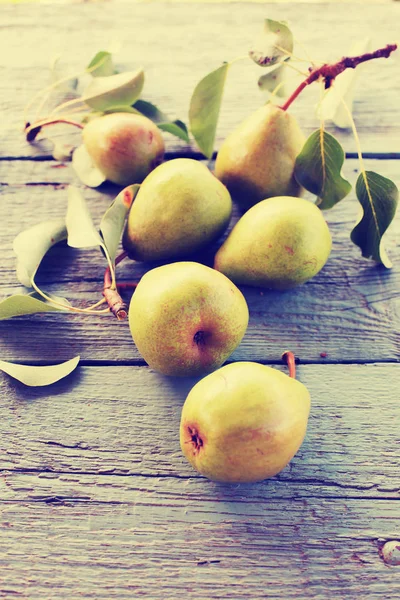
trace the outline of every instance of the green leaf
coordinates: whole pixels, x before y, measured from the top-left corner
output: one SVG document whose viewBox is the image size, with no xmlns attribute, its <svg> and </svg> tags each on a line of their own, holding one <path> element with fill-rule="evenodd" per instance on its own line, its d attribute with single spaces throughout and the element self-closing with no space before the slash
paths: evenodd
<svg viewBox="0 0 400 600">
<path fill-rule="evenodd" d="M 157 106 L 150 102 L 140 99 L 134 103 L 133 108 L 135 109 L 143 115 L 150 119 L 156 123 L 163 122 L 169 122 L 167 115 L 160 110 Z"/>
<path fill-rule="evenodd" d="M 351 233 L 351 239 L 353 243 L 360 247 L 362 252 L 363 257 L 370 258 L 381 263 L 387 268 L 391 268 L 392 264 L 387 255 L 382 242 L 382 237 L 388 228 L 394 217 L 396 212 L 398 202 L 399 194 L 398 188 L 391 180 L 371 171 L 365 171 L 359 175 L 356 185 L 356 191 L 357 197 L 362 207 L 362 215 Z"/>
<path fill-rule="evenodd" d="M 8 297 L 0 302 L 0 321 L 14 317 L 38 313 L 62 311 L 68 310 L 56 306 L 44 300 L 36 293 L 26 295 L 18 294 Z M 54 301 L 69 305 L 69 302 L 65 299 L 54 296 L 50 296 Z"/>
<path fill-rule="evenodd" d="M 173 122 L 161 123 L 158 124 L 158 128 L 175 136 L 179 138 L 188 143 L 190 142 L 187 127 L 181 120 L 177 120 Z"/>
<path fill-rule="evenodd" d="M 121 73 L 105 77 L 94 77 L 85 90 L 82 96 L 82 100 L 93 109 L 101 112 L 117 106 L 125 105 L 130 106 L 139 98 L 144 84 L 144 70 L 141 68 L 136 71 Z"/>
<path fill-rule="evenodd" d="M 100 227 L 100 231 L 106 247 L 108 251 L 111 261 L 114 262 L 116 256 L 125 222 L 125 219 L 135 198 L 140 187 L 140 184 L 134 184 L 121 191 L 111 204 L 105 213 L 101 221 Z"/>
<path fill-rule="evenodd" d="M 260 90 L 264 91 L 275 92 L 275 96 L 284 97 L 286 94 L 285 86 L 286 76 L 286 70 L 284 64 L 281 63 L 276 66 L 272 68 L 266 73 L 261 76 L 258 81 L 258 85 Z"/>
<path fill-rule="evenodd" d="M 129 105 L 117 105 L 103 111 L 100 115 L 116 113 L 122 113 L 141 114 L 135 108 Z"/>
<path fill-rule="evenodd" d="M 68 235 L 68 245 L 77 248 L 86 248 L 96 246 L 104 246 L 103 241 L 99 233 L 96 229 L 94 225 L 85 200 L 80 191 L 74 186 L 69 186 L 68 191 L 68 206 L 66 218 L 66 224 Z"/>
<path fill-rule="evenodd" d="M 72 372 L 77 366 L 80 359 L 80 355 L 70 360 L 60 364 L 51 366 L 39 366 L 39 367 L 23 365 L 1 361 L 0 362 L 0 369 L 12 377 L 26 385 L 34 387 L 50 385 L 64 378 Z"/>
<path fill-rule="evenodd" d="M 112 59 L 112 54 L 107 51 L 99 51 L 89 63 L 86 69 L 93 77 L 106 77 L 114 75 L 115 71 Z"/>
<path fill-rule="evenodd" d="M 72 156 L 72 166 L 79 179 L 86 185 L 93 188 L 100 186 L 106 179 L 105 175 L 100 170 L 93 162 L 83 143 L 82 145 L 76 148 Z"/>
<path fill-rule="evenodd" d="M 317 204 L 320 209 L 327 209 L 331 208 L 346 196 L 351 191 L 351 184 L 341 176 L 341 170 L 345 157 L 343 149 L 337 140 L 331 135 L 321 129 L 314 132 L 310 135 L 296 161 L 295 165 L 294 174 L 298 182 L 307 190 L 317 195 Z"/>
<path fill-rule="evenodd" d="M 217 126 L 226 78 L 229 67 L 229 62 L 224 64 L 204 77 L 197 85 L 193 93 L 191 100 L 189 114 L 190 129 L 199 147 L 207 158 L 211 158 L 213 153 Z"/>
<path fill-rule="evenodd" d="M 137 100 L 133 107 L 136 111 L 150 119 L 157 124 L 160 129 L 176 136 L 186 142 L 190 141 L 186 124 L 182 121 L 177 119 L 178 120 L 171 121 L 166 114 L 161 111 L 157 106 L 150 102 L 142 100 Z"/>
<path fill-rule="evenodd" d="M 249 52 L 251 59 L 259 65 L 265 67 L 274 65 L 282 60 L 290 59 L 291 54 L 293 50 L 293 35 L 286 22 L 275 21 L 267 18 L 264 22 L 264 27 L 263 34 L 258 38 L 253 47 Z"/>
<path fill-rule="evenodd" d="M 14 241 L 13 246 L 14 251 L 17 256 L 17 277 L 21 284 L 27 287 L 31 287 L 32 280 L 43 258 L 50 248 L 59 242 L 67 238 L 67 232 L 64 218 L 40 223 L 24 231 L 17 236 Z"/>
</svg>

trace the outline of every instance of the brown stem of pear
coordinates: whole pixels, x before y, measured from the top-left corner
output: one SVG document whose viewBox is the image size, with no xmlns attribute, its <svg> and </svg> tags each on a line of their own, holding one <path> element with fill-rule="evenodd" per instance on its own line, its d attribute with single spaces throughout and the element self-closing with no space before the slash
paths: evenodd
<svg viewBox="0 0 400 600">
<path fill-rule="evenodd" d="M 33 124 L 27 123 L 25 124 L 26 140 L 29 142 L 34 141 L 37 136 L 43 127 L 56 124 L 66 124 L 74 126 L 82 129 L 85 127 L 81 123 L 67 119 L 61 118 L 50 120 L 39 121 Z"/>
<path fill-rule="evenodd" d="M 289 377 L 295 379 L 296 377 L 296 371 L 295 356 L 293 352 L 289 351 L 285 351 L 282 355 L 282 359 L 287 365 L 289 369 Z"/>
<path fill-rule="evenodd" d="M 115 315 L 118 320 L 123 320 L 127 317 L 128 309 L 127 304 L 123 300 L 120 295 L 117 289 L 112 287 L 112 281 L 110 269 L 108 266 L 104 275 L 104 280 L 103 295 L 106 300 L 111 312 Z M 115 260 L 115 267 L 121 262 L 128 256 L 127 252 L 123 251 Z"/>
<path fill-rule="evenodd" d="M 333 80 L 342 72 L 349 68 L 355 68 L 362 63 L 377 58 L 388 58 L 392 52 L 397 49 L 397 44 L 388 44 L 387 46 L 372 52 L 353 57 L 344 57 L 336 63 L 332 64 L 325 64 L 319 67 L 314 68 L 310 68 L 310 74 L 296 89 L 288 99 L 281 107 L 282 110 L 286 111 L 292 103 L 304 89 L 308 85 L 321 78 L 325 81 L 325 89 L 328 89 L 331 85 Z"/>
</svg>

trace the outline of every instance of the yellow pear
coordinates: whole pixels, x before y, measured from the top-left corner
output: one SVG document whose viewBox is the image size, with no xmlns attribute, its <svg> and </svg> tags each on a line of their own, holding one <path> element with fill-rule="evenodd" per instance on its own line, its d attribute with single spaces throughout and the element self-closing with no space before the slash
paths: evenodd
<svg viewBox="0 0 400 600">
<path fill-rule="evenodd" d="M 240 218 L 228 237 L 215 256 L 214 268 L 223 273 L 237 284 L 258 286 L 281 290 L 288 289 L 305 282 L 315 276 L 325 264 L 331 251 L 331 234 L 320 209 L 313 203 L 302 198 L 286 197 L 268 198 L 254 206 Z"/>
<path fill-rule="evenodd" d="M 222 144 L 217 156 L 215 168 L 216 175 L 227 187 L 235 201 L 245 210 L 265 198 L 282 195 L 299 196 L 303 190 L 293 176 L 295 161 L 305 142 L 305 138 L 294 117 L 276 105 L 266 104 L 243 121 L 226 139 Z"/>
<path fill-rule="evenodd" d="M 144 181 L 132 205 L 123 239 L 123 246 L 133 260 L 152 261 L 185 257 L 209 244 L 221 235 L 228 225 L 231 216 L 232 202 L 228 190 L 210 171 L 205 165 L 195 159 L 181 159 L 170 160 L 156 168 Z"/>
<path fill-rule="evenodd" d="M 139 351 L 150 367 L 166 375 L 183 376 L 195 376 L 207 373 L 221 366 L 239 344 L 246 331 L 249 316 L 247 304 L 242 294 L 234 284 L 222 274 L 204 265 L 193 262 L 178 262 L 156 268 L 146 273 L 140 281 L 132 297 L 129 309 L 129 323 L 132 336 Z"/>
<path fill-rule="evenodd" d="M 271 477 L 281 471 L 295 455 L 302 443 L 305 436 L 310 408 L 310 394 L 303 384 L 275 369 L 253 362 L 237 362 L 225 366 L 204 378 L 192 388 L 183 406 L 180 429 L 180 440 L 183 453 L 196 470 L 211 480 L 234 483 L 259 481 Z"/>
<path fill-rule="evenodd" d="M 114 113 L 91 120 L 84 128 L 82 133 L 84 145 L 95 166 L 99 169 L 108 180 L 117 184 L 125 186 L 136 183 L 141 183 L 146 176 L 163 160 L 165 147 L 161 133 L 157 126 L 148 118 L 140 115 L 125 113 Z"/>
</svg>

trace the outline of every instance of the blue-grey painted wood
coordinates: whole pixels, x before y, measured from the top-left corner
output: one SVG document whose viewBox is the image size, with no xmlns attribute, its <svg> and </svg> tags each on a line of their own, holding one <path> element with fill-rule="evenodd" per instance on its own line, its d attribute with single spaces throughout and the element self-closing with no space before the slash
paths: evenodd
<svg viewBox="0 0 400 600">
<path fill-rule="evenodd" d="M 54 56 L 61 53 L 65 63 L 80 71 L 86 66 L 96 52 L 114 39 L 122 42 L 122 48 L 117 57 L 118 65 L 126 69 L 143 65 L 147 76 L 143 97 L 156 102 L 166 112 L 187 120 L 190 97 L 196 84 L 204 75 L 223 62 L 246 54 L 261 30 L 265 17 L 290 21 L 299 44 L 294 51 L 303 59 L 307 52 L 314 61 L 337 60 L 348 52 L 353 41 L 369 37 L 374 49 L 398 40 L 399 3 L 351 5 L 339 3 L 275 3 L 189 4 L 173 3 L 141 4 L 133 10 L 130 3 L 96 2 L 77 5 L 42 5 L 39 19 L 36 5 L 2 6 L 2 33 L 0 41 L 0 62 L 3 91 L 0 100 L 0 111 L 4 112 L 6 131 L 2 138 L 0 157 L 49 156 L 49 145 L 27 145 L 20 132 L 23 122 L 23 107 L 35 93 L 49 83 L 49 63 Z M 364 152 L 399 152 L 400 133 L 398 113 L 400 52 L 388 61 L 378 60 L 365 67 L 359 83 L 354 112 Z M 265 100 L 256 83 L 263 70 L 249 61 L 236 63 L 229 73 L 216 144 L 220 144 L 229 131 Z M 319 98 L 318 84 L 304 92 L 291 109 L 308 134 L 319 125 L 313 110 Z M 336 131 L 347 151 L 355 152 L 356 148 L 351 132 Z M 185 145 L 171 137 L 167 145 L 171 149 L 181 148 Z M 302 62 L 296 66 L 306 71 L 309 64 Z"/>
<path fill-rule="evenodd" d="M 25 500 L 17 502 L 0 502 L 1 519 L 0 556 L 0 598 L 10 598 L 73 600 L 83 597 L 97 600 L 147 598 L 153 600 L 176 599 L 182 596 L 192 599 L 288 600 L 292 598 L 303 600 L 392 599 L 400 595 L 399 566 L 388 566 L 380 555 L 385 542 L 399 537 L 399 509 L 396 501 L 310 498 L 299 500 L 263 497 L 255 501 L 237 490 L 228 496 L 223 489 L 216 490 L 212 499 L 205 498 L 199 485 L 192 496 L 194 482 L 163 479 L 157 481 L 147 478 L 125 484 L 126 492 L 121 499 L 120 489 L 102 478 L 65 476 L 51 480 L 46 476 L 20 482 L 19 496 L 23 497 L 34 487 L 40 490 L 48 484 L 60 491 L 81 481 L 84 486 L 92 484 L 107 500 L 99 502 L 47 499 L 47 503 Z M 10 477 L 10 486 L 18 487 L 17 478 Z"/>
<path fill-rule="evenodd" d="M 250 322 L 248 332 L 232 358 L 277 361 L 285 348 L 292 348 L 302 360 L 313 362 L 395 360 L 400 359 L 400 287 L 399 272 L 400 250 L 399 240 L 400 217 L 396 218 L 386 237 L 386 246 L 395 266 L 389 271 L 361 257 L 359 249 L 350 242 L 349 235 L 357 217 L 359 206 L 352 191 L 351 196 L 326 214 L 333 236 L 333 251 L 327 264 L 320 274 L 305 285 L 285 293 L 243 287 L 250 309 Z M 84 360 L 114 362 L 139 360 L 140 356 L 132 341 L 127 323 L 119 323 L 109 315 L 102 318 L 76 315 L 47 315 L 0 322 L 0 355 L 5 359 L 24 361 L 60 361 L 79 353 Z M 5 184 L 0 205 L 1 253 L 0 276 L 0 298 L 19 291 L 15 270 L 15 258 L 12 248 L 13 239 L 21 231 L 40 221 L 65 215 L 67 199 L 67 183 L 76 183 L 70 167 L 58 168 L 59 163 L 26 161 L 0 162 L 1 179 Z M 98 250 L 77 251 L 63 247 L 53 251 L 45 261 L 38 278 L 46 290 L 68 298 L 79 306 L 97 301 L 100 297 L 105 261 Z M 97 224 L 118 188 L 109 186 L 99 191 L 81 188 Z M 366 160 L 365 166 L 399 182 L 399 161 Z M 128 261 L 117 268 L 120 281 L 137 279 L 152 265 L 141 265 Z M 345 174 L 354 185 L 358 174 L 358 161 L 346 160 Z M 237 211 L 231 223 L 238 219 Z M 327 358 L 321 358 L 321 353 L 327 353 Z"/>
<path fill-rule="evenodd" d="M 145 367 L 82 367 L 66 380 L 49 388 L 29 389 L 5 376 L 1 377 L 0 410 L 0 470 L 93 474 L 142 475 L 190 479 L 198 477 L 183 457 L 179 445 L 179 426 L 181 406 L 195 380 L 162 377 Z M 299 453 L 288 467 L 274 481 L 251 488 L 253 492 L 275 497 L 298 498 L 308 495 L 400 498 L 398 399 L 400 383 L 400 365 L 305 365 L 298 369 L 298 377 L 310 390 L 312 407 L 307 438 Z M 216 487 L 201 480 L 212 497 Z M 244 496 L 251 489 L 242 486 Z"/>
</svg>

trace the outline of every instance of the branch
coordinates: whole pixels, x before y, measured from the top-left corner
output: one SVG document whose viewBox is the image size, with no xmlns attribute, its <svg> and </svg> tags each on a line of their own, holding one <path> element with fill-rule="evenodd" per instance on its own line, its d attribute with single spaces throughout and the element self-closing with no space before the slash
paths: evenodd
<svg viewBox="0 0 400 600">
<path fill-rule="evenodd" d="M 387 46 L 372 52 L 353 57 L 344 57 L 336 63 L 332 64 L 325 64 L 317 68 L 310 68 L 310 74 L 297 88 L 281 108 L 286 111 L 293 102 L 306 86 L 322 78 L 325 82 L 325 89 L 329 88 L 336 77 L 348 68 L 354 69 L 361 63 L 377 58 L 388 58 L 392 52 L 397 49 L 397 44 L 388 44 Z"/>
<path fill-rule="evenodd" d="M 123 300 L 120 295 L 117 289 L 112 287 L 112 281 L 110 269 L 108 266 L 104 275 L 104 282 L 103 295 L 106 300 L 111 312 L 116 316 L 118 320 L 124 320 L 127 316 L 128 309 L 127 305 Z M 115 266 L 117 265 L 128 256 L 126 252 L 122 252 L 115 260 Z"/>
<path fill-rule="evenodd" d="M 67 124 L 83 129 L 84 127 L 81 123 L 64 118 L 57 118 L 53 120 L 49 120 L 39 121 L 31 125 L 30 122 L 26 123 L 25 128 L 26 140 L 29 142 L 33 142 L 43 127 L 56 124 Z"/>
</svg>

